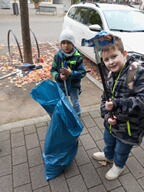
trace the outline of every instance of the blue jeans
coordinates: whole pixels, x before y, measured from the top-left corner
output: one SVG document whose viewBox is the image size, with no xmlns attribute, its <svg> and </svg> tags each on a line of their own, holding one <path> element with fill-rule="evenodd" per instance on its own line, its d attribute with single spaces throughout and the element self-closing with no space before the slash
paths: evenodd
<svg viewBox="0 0 144 192">
<path fill-rule="evenodd" d="M 73 107 L 76 112 L 79 117 L 81 112 L 80 106 L 79 97 L 79 89 L 77 88 L 71 88 L 70 95 L 70 97 Z"/>
<path fill-rule="evenodd" d="M 104 136 L 104 140 L 105 144 L 104 151 L 106 158 L 110 159 L 108 160 L 113 160 L 116 165 L 121 168 L 123 168 L 125 165 L 130 153 L 133 146 L 133 145 L 126 144 L 122 142 L 116 138 L 106 129 L 105 128 Z"/>
</svg>

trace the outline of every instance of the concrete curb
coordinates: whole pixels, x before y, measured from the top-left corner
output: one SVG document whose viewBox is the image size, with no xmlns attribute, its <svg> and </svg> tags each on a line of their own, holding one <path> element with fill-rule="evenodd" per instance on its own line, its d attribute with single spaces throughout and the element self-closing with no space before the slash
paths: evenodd
<svg viewBox="0 0 144 192">
<path fill-rule="evenodd" d="M 0 132 L 6 130 L 10 130 L 14 128 L 22 127 L 27 126 L 34 124 L 40 123 L 45 121 L 49 121 L 50 119 L 51 118 L 47 115 L 43 116 L 34 118 L 31 118 L 19 121 L 6 124 L 0 125 Z"/>
<path fill-rule="evenodd" d="M 102 90 L 103 90 L 103 88 L 102 83 L 101 83 L 97 80 L 93 78 L 90 74 L 88 74 L 85 76 L 99 88 Z"/>
<path fill-rule="evenodd" d="M 34 124 L 41 123 L 45 121 L 45 122 L 50 121 L 50 119 L 49 115 L 46 115 L 42 116 L 33 118 L 25 119 L 26 120 L 21 120 L 19 121 L 6 124 L 0 125 L 0 132 L 13 129 L 14 128 L 22 127 L 27 126 L 33 125 Z M 82 113 L 84 113 L 88 112 L 93 111 L 99 108 L 99 105 L 92 105 L 94 106 L 90 106 L 82 108 Z"/>
</svg>

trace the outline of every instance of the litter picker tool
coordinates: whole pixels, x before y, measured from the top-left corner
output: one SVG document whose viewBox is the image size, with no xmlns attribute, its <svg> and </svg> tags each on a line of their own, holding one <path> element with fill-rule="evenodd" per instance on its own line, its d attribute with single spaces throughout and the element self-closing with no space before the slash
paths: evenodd
<svg viewBox="0 0 144 192">
<path fill-rule="evenodd" d="M 67 99 L 69 100 L 68 93 L 67 84 L 65 79 L 64 82 L 64 87 Z M 65 67 L 63 62 L 62 64 L 62 68 L 64 68 Z"/>
<path fill-rule="evenodd" d="M 103 87 L 105 95 L 107 100 L 109 99 L 108 96 L 107 88 L 106 86 L 103 70 L 102 66 L 100 53 L 102 48 L 112 44 L 114 44 L 114 40 L 113 36 L 109 33 L 105 31 L 102 31 L 97 34 L 97 35 L 92 38 L 88 40 L 86 39 L 82 39 L 81 45 L 83 46 L 92 47 L 94 48 L 95 57 L 96 63 L 98 67 L 100 75 L 102 82 Z"/>
<path fill-rule="evenodd" d="M 17 76 L 22 77 L 26 75 L 30 72 L 35 70 L 43 68 L 42 67 L 42 65 L 37 65 L 37 66 L 33 64 L 31 64 L 25 63 L 25 64 L 19 67 L 17 67 L 16 71 L 8 73 L 8 74 L 1 76 L 0 75 L 0 80 L 2 80 L 11 76 Z"/>
</svg>

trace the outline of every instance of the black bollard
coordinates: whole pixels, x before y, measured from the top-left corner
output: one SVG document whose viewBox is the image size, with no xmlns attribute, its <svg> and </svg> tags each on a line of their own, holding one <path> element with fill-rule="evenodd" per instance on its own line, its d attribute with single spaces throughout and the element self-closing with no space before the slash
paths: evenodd
<svg viewBox="0 0 144 192">
<path fill-rule="evenodd" d="M 19 15 L 19 12 L 18 3 L 14 3 L 12 4 L 13 10 L 13 14 L 15 15 Z"/>
</svg>

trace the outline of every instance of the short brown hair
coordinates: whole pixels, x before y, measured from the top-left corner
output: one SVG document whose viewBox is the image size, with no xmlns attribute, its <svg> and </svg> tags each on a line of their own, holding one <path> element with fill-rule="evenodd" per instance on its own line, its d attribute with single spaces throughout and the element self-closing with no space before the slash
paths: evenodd
<svg viewBox="0 0 144 192">
<path fill-rule="evenodd" d="M 122 41 L 120 37 L 112 35 L 113 39 L 113 43 L 109 45 L 104 47 L 103 49 L 102 47 L 102 52 L 106 52 L 112 49 L 114 50 L 117 49 L 123 53 L 124 51 L 124 46 Z"/>
</svg>

